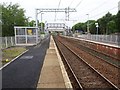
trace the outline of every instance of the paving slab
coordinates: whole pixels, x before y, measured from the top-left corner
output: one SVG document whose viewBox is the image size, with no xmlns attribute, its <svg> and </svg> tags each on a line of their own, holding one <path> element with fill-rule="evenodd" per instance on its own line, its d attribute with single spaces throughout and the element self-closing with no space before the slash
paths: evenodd
<svg viewBox="0 0 120 90">
<path fill-rule="evenodd" d="M 51 43 L 50 42 L 49 49 L 55 49 L 54 44 L 55 43 Z"/>
<path fill-rule="evenodd" d="M 58 88 L 62 90 L 65 90 L 69 88 L 72 88 L 71 84 L 66 72 L 63 64 L 60 58 L 60 56 L 57 50 L 57 48 L 54 41 L 52 37 L 51 37 L 50 41 L 49 48 L 46 53 L 46 54 L 43 65 L 41 72 L 41 74 L 38 81 L 37 89 L 46 88 L 55 88 L 53 89 L 55 90 L 55 89 L 58 90 Z"/>
<path fill-rule="evenodd" d="M 52 49 L 48 49 L 47 52 L 48 53 L 55 53 L 56 55 L 56 52 L 54 48 L 50 48 Z"/>
<path fill-rule="evenodd" d="M 37 83 L 44 84 L 54 84 L 59 83 L 57 84 L 62 83 L 64 84 L 64 81 L 62 75 L 61 70 L 59 66 L 54 66 L 50 67 L 52 66 L 46 66 L 48 67 L 44 67 L 42 70 L 41 74 L 42 74 L 40 78 L 40 82 Z M 64 85 L 64 87 L 65 87 L 65 86 Z"/>
<path fill-rule="evenodd" d="M 37 88 L 66 88 L 64 80 L 60 66 L 57 54 L 55 49 L 54 42 L 53 38 L 51 38 L 49 48 L 46 53 L 46 54 L 43 65 L 40 77 L 38 83 Z"/>
<path fill-rule="evenodd" d="M 54 90 L 55 90 L 56 87 L 56 90 L 58 90 L 58 88 L 62 88 L 62 90 L 66 90 L 67 89 L 61 87 L 65 87 L 63 83 L 57 83 L 59 84 L 55 83 L 57 84 L 39 84 L 41 85 L 37 87 L 40 88 L 47 88 L 45 87 L 50 88 L 54 88 Z"/>
<path fill-rule="evenodd" d="M 45 59 L 43 67 L 44 65 L 44 67 L 47 66 L 59 66 L 59 62 L 57 62 L 57 56 L 55 54 L 51 55 L 50 54 L 46 56 Z M 49 61 L 46 60 L 50 59 L 49 60 Z"/>
</svg>

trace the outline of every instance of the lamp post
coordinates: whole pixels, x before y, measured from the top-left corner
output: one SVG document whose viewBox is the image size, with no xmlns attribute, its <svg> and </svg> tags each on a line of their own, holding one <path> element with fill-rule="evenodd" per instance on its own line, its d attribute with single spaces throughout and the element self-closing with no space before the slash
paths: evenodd
<svg viewBox="0 0 120 90">
<path fill-rule="evenodd" d="M 41 31 L 43 31 L 42 28 L 43 30 L 42 21 L 42 15 L 45 13 L 41 13 Z"/>
<path fill-rule="evenodd" d="M 47 21 L 45 21 L 45 24 L 44 29 L 45 33 L 48 33 L 47 28 Z"/>
<path fill-rule="evenodd" d="M 88 16 L 87 28 L 87 33 L 89 34 L 90 33 L 89 28 L 89 14 L 85 14 Z"/>
<path fill-rule="evenodd" d="M 36 25 L 37 29 L 38 27 L 38 14 L 42 12 L 40 11 L 39 13 L 37 8 L 36 10 L 35 8 L 35 15 L 36 23 L 35 21 Z"/>
<path fill-rule="evenodd" d="M 37 17 L 38 17 L 37 9 L 35 9 L 35 13 L 36 21 L 36 27 L 38 27 L 38 21 Z"/>
</svg>

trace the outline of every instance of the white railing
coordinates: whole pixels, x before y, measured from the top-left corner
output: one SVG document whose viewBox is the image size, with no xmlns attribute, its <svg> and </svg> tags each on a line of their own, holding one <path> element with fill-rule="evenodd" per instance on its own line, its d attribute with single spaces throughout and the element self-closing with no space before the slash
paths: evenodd
<svg viewBox="0 0 120 90">
<path fill-rule="evenodd" d="M 3 49 L 10 47 L 15 45 L 15 37 L 0 37 L 0 48 Z"/>
<path fill-rule="evenodd" d="M 114 44 L 118 45 L 120 42 L 120 35 L 80 35 L 77 37 L 85 39 L 90 40 L 101 42 L 106 43 Z"/>
<path fill-rule="evenodd" d="M 15 37 L 0 37 L 0 49 L 4 49 L 12 46 L 15 46 Z M 47 38 L 49 35 L 50 34 L 43 34 L 45 35 L 40 35 L 42 36 L 38 37 L 38 43 L 43 39 Z M 33 40 L 33 42 L 34 42 L 34 41 Z"/>
</svg>

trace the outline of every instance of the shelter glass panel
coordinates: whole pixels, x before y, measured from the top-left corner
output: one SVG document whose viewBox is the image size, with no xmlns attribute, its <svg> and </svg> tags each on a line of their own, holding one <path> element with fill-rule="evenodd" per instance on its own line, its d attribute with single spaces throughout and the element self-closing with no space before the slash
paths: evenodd
<svg viewBox="0 0 120 90">
<path fill-rule="evenodd" d="M 25 35 L 25 28 L 17 28 L 16 31 L 16 35 Z"/>
<path fill-rule="evenodd" d="M 16 40 L 17 44 L 25 44 L 26 42 L 26 37 L 16 37 Z"/>
<path fill-rule="evenodd" d="M 28 36 L 27 39 L 27 43 L 30 44 L 36 43 L 36 37 L 32 37 Z"/>
<path fill-rule="evenodd" d="M 29 29 L 31 28 L 27 29 L 27 35 L 36 35 L 36 29 Z"/>
</svg>

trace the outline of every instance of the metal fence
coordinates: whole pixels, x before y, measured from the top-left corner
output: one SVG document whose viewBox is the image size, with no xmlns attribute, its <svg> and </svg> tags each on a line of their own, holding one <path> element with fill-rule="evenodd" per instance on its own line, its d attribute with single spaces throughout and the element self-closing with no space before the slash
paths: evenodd
<svg viewBox="0 0 120 90">
<path fill-rule="evenodd" d="M 1 44 L 0 42 L 1 46 L 0 44 L 1 49 L 4 49 L 15 45 L 15 37 L 0 37 L 0 40 Z"/>
<path fill-rule="evenodd" d="M 120 45 L 120 35 L 79 35 L 78 37 L 85 39 L 90 40 L 101 42 L 106 43 L 118 45 Z"/>
<path fill-rule="evenodd" d="M 0 48 L 3 49 L 13 46 L 15 46 L 15 37 L 0 37 Z M 50 35 L 48 34 L 43 34 L 45 35 L 41 35 L 38 39 L 38 43 L 40 43 L 41 40 L 46 38 Z"/>
</svg>

